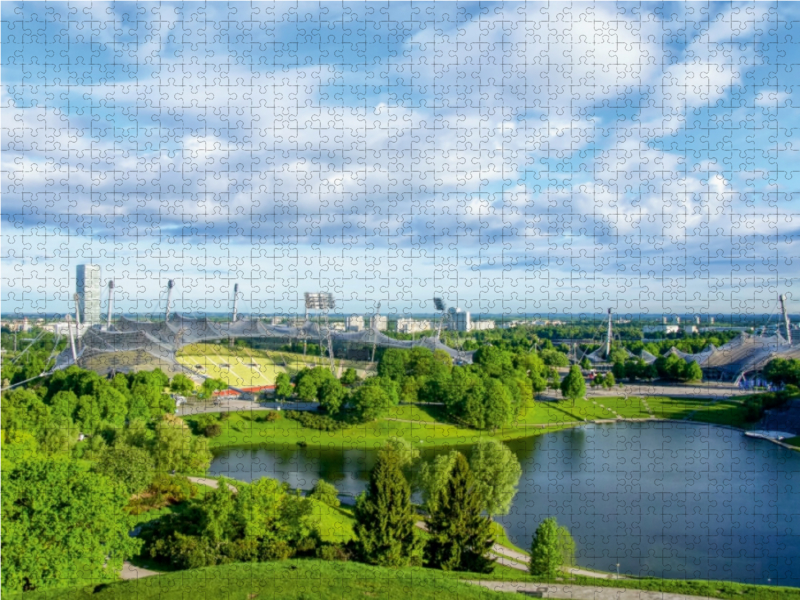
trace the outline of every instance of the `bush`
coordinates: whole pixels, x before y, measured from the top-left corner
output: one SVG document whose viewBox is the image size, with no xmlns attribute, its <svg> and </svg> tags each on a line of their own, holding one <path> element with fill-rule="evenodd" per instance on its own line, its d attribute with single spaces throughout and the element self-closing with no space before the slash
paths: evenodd
<svg viewBox="0 0 800 600">
<path fill-rule="evenodd" d="M 346 547 L 336 544 L 324 544 L 317 548 L 316 557 L 326 561 L 338 561 L 342 562 L 349 561 L 351 557 L 351 553 Z"/>
<path fill-rule="evenodd" d="M 260 420 L 263 422 L 274 422 L 280 419 L 280 413 L 276 411 L 270 411 L 262 416 Z"/>
<path fill-rule="evenodd" d="M 305 427 L 322 431 L 337 431 L 349 427 L 349 423 L 335 419 L 329 416 L 321 415 L 306 411 L 285 411 L 285 417 L 298 422 Z"/>
<path fill-rule="evenodd" d="M 338 498 L 338 491 L 334 485 L 327 482 L 322 479 L 319 479 L 309 494 L 308 497 L 319 501 L 334 508 L 338 508 L 340 506 L 340 502 Z"/>
<path fill-rule="evenodd" d="M 211 423 L 205 427 L 204 431 L 204 435 L 208 438 L 212 438 L 220 436 L 222 433 L 222 426 L 218 423 Z"/>
</svg>

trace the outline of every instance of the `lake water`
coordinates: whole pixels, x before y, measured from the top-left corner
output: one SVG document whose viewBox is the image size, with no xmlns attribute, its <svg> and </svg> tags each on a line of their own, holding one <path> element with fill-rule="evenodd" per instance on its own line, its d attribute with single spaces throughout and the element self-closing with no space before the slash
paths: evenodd
<svg viewBox="0 0 800 600">
<path fill-rule="evenodd" d="M 800 454 L 762 440 L 748 438 L 738 431 L 703 424 L 650 422 L 591 425 L 507 443 L 519 458 L 524 472 L 509 514 L 498 518 L 515 544 L 527 548 L 539 522 L 550 515 L 569 528 L 578 546 L 577 565 L 613 572 L 619 562 L 621 573 L 676 578 L 707 579 L 800 586 Z M 354 496 L 364 489 L 375 460 L 375 451 L 306 448 L 288 449 L 262 448 L 224 451 L 215 457 L 209 472 L 249 482 L 266 475 L 287 482 L 294 487 L 309 490 L 320 477 L 336 485 L 340 492 Z M 428 461 L 437 451 L 431 448 L 422 453 Z"/>
</svg>

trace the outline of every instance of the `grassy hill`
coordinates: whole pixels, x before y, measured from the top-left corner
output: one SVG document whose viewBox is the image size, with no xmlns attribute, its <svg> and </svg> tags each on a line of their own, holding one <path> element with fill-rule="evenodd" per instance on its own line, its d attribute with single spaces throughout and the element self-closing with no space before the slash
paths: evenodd
<svg viewBox="0 0 800 600">
<path fill-rule="evenodd" d="M 164 574 L 143 579 L 102 585 L 8 595 L 17 600 L 84 600 L 88 597 L 98 600 L 183 600 L 190 598 L 237 600 L 339 600 L 346 598 L 437 600 L 444 598 L 457 598 L 461 600 L 484 600 L 508 598 L 508 595 L 460 582 L 440 572 L 421 568 L 392 569 L 368 566 L 351 562 L 328 562 L 316 560 L 289 560 L 280 562 L 233 564 Z"/>
</svg>

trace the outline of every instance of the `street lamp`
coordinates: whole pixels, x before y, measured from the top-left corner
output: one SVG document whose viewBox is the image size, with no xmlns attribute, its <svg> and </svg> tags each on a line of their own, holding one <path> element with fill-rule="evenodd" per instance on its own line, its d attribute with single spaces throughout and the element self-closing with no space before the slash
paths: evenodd
<svg viewBox="0 0 800 600">
<path fill-rule="evenodd" d="M 616 563 L 617 575 L 617 579 L 620 579 L 619 568 L 620 567 L 620 563 Z"/>
</svg>

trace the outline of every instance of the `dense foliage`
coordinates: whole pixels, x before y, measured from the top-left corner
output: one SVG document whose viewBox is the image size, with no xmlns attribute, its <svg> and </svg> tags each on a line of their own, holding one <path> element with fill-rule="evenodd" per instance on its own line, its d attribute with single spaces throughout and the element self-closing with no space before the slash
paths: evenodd
<svg viewBox="0 0 800 600">
<path fill-rule="evenodd" d="M 59 587 L 88 580 L 106 581 L 115 579 L 123 561 L 137 552 L 140 542 L 127 534 L 133 527 L 133 519 L 122 511 L 128 499 L 127 490 L 103 475 L 85 472 L 73 461 L 62 457 L 42 460 L 23 460 L 2 472 L 2 519 L 3 525 L 2 548 L 2 590 L 8 592 Z"/>
<path fill-rule="evenodd" d="M 575 544 L 571 535 L 565 527 L 560 527 L 554 517 L 550 517 L 541 522 L 537 528 L 532 541 L 529 569 L 531 574 L 538 577 L 555 578 L 563 566 L 570 566 L 574 565 Z"/>
<path fill-rule="evenodd" d="M 792 385 L 800 387 L 800 359 L 783 359 L 779 358 L 770 361 L 763 370 L 763 376 L 769 382 L 776 385 Z"/>
</svg>

